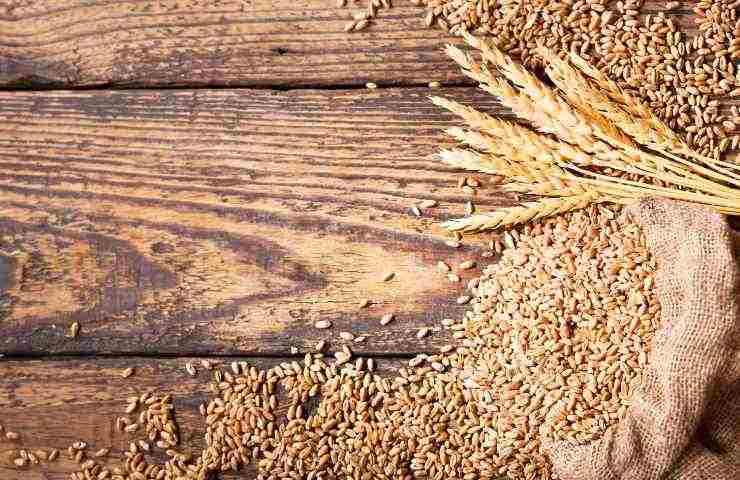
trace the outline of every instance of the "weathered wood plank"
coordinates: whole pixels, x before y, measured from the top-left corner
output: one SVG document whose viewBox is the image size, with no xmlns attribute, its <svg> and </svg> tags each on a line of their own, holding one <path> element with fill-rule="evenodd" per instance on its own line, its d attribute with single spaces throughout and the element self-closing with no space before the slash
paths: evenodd
<svg viewBox="0 0 740 480">
<path fill-rule="evenodd" d="M 354 8 L 339 9 L 334 0 L 226 0 L 222 1 L 196 0 L 187 2 L 132 0 L 43 0 L 30 2 L 5 2 L 0 5 L 0 85 L 60 86 L 115 85 L 200 85 L 287 86 L 356 85 L 371 81 L 389 85 L 425 84 L 431 80 L 459 82 L 464 80 L 440 48 L 453 39 L 441 31 L 428 29 L 423 23 L 424 9 L 399 0 L 390 11 L 382 10 L 379 19 L 367 31 L 344 33 L 344 25 L 365 1 Z M 681 24 L 693 29 L 692 18 L 683 10 L 669 13 Z M 642 11 L 649 12 L 663 10 L 664 0 L 648 0 Z"/>
<path fill-rule="evenodd" d="M 416 340 L 415 330 L 422 325 L 437 325 L 442 318 L 459 316 L 464 308 L 454 303 L 477 270 L 462 272 L 463 282 L 450 284 L 435 268 L 439 258 L 454 264 L 466 259 L 480 260 L 486 236 L 457 250 L 447 245 L 438 220 L 464 214 L 464 203 L 471 198 L 480 210 L 514 201 L 486 183 L 472 197 L 456 187 L 461 175 L 432 158 L 443 140 L 442 128 L 458 122 L 426 100 L 431 92 L 473 104 L 496 114 L 504 112 L 492 98 L 471 88 L 433 90 L 421 89 L 366 91 L 97 91 L 0 94 L 0 352 L 11 354 L 87 353 L 284 354 L 293 346 L 305 348 L 345 330 L 370 337 L 356 349 L 364 353 L 425 351 L 448 341 L 439 335 L 427 340 Z M 440 205 L 415 218 L 408 208 L 420 199 L 435 199 Z M 74 320 L 83 327 L 77 339 L 66 338 L 67 329 Z M 328 331 L 311 328 L 317 320 L 331 320 L 335 327 Z M 397 321 L 383 328 L 377 320 L 392 311 Z M 366 309 L 357 306 L 366 297 L 374 303 Z M 387 272 L 396 272 L 391 282 L 380 281 Z"/>
<path fill-rule="evenodd" d="M 205 421 L 198 411 L 199 405 L 211 398 L 208 388 L 212 374 L 202 368 L 194 379 L 183 370 L 186 362 L 199 362 L 201 359 L 183 358 L 170 360 L 137 358 L 98 358 L 85 359 L 53 359 L 42 361 L 0 361 L 0 422 L 6 430 L 20 433 L 19 441 L 10 441 L 0 434 L 0 477 L 4 480 L 66 480 L 68 474 L 79 469 L 79 465 L 67 457 L 66 449 L 75 442 L 84 440 L 88 445 L 88 458 L 100 448 L 111 448 L 108 467 L 119 465 L 124 452 L 131 441 L 141 439 L 143 435 L 118 432 L 115 427 L 116 417 L 125 416 L 126 397 L 152 391 L 161 394 L 172 394 L 181 439 L 182 451 L 197 453 L 204 448 Z M 18 468 L 13 463 L 20 449 L 50 451 L 57 448 L 62 452 L 56 462 Z M 400 364 L 399 359 L 381 359 L 376 361 L 379 374 L 391 374 Z M 225 363 L 235 360 L 245 360 L 259 368 L 268 368 L 286 359 L 255 359 L 229 358 Z M 223 477 L 253 479 L 255 475 L 253 466 L 237 474 Z M 129 366 L 136 367 L 136 373 L 127 379 L 121 378 L 120 371 Z M 150 458 L 159 463 L 166 461 L 164 453 L 155 450 Z M 285 405 L 281 405 L 278 412 L 283 415 Z"/>
</svg>

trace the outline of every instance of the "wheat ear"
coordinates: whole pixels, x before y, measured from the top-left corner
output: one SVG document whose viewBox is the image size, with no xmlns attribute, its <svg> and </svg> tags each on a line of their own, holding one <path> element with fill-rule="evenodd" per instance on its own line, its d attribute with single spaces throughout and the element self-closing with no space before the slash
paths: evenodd
<svg viewBox="0 0 740 480">
<path fill-rule="evenodd" d="M 433 103 L 458 115 L 472 128 L 476 128 L 494 137 L 484 137 L 468 131 L 467 135 L 453 135 L 460 140 L 476 148 L 502 150 L 501 143 L 508 145 L 510 155 L 515 156 L 525 152 L 537 163 L 545 168 L 555 160 L 568 160 L 580 165 L 588 165 L 592 163 L 591 156 L 567 143 L 562 142 L 540 135 L 521 125 L 499 119 L 454 101 L 439 97 L 430 97 Z"/>
<path fill-rule="evenodd" d="M 610 123 L 600 118 L 595 112 L 579 111 L 570 105 L 554 91 L 526 69 L 518 64 L 488 41 L 473 36 L 467 33 L 462 33 L 466 40 L 471 46 L 479 49 L 483 59 L 490 62 L 496 66 L 507 80 L 518 87 L 519 91 L 528 97 L 535 107 L 547 112 L 550 116 L 561 121 L 571 128 L 578 128 L 582 131 L 589 131 L 599 139 L 606 142 L 615 147 L 626 145 L 634 146 L 631 139 Z"/>
<path fill-rule="evenodd" d="M 540 200 L 531 202 L 525 202 L 520 205 L 511 207 L 503 207 L 493 212 L 478 214 L 445 222 L 443 227 L 453 231 L 464 231 L 469 232 L 493 229 L 515 225 L 562 213 L 573 210 L 584 208 L 593 203 L 607 201 L 609 197 L 603 197 L 594 192 L 589 192 L 576 196 L 552 198 L 544 198 Z"/>
<path fill-rule="evenodd" d="M 548 75 L 573 105 L 587 112 L 593 112 L 605 121 L 612 122 L 637 142 L 667 157 L 663 158 L 633 149 L 631 145 L 624 145 L 625 149 L 637 158 L 651 162 L 661 169 L 670 168 L 676 173 L 690 178 L 694 183 L 703 181 L 699 174 L 725 182 L 740 186 L 740 175 L 715 167 L 714 171 L 687 161 L 672 152 L 684 154 L 690 151 L 689 147 L 673 132 L 651 114 L 646 118 L 638 113 L 643 111 L 642 106 L 630 114 L 602 90 L 596 87 L 577 69 L 548 49 L 540 47 L 538 51 L 546 63 Z M 669 167 L 669 159 L 676 163 Z M 614 84 L 611 88 L 619 89 Z M 660 128 L 655 127 L 660 122 Z"/>
<path fill-rule="evenodd" d="M 739 179 L 740 176 L 731 170 L 740 170 L 740 166 L 725 162 L 699 154 L 686 144 L 681 137 L 651 111 L 649 107 L 641 100 L 624 91 L 618 84 L 607 77 L 600 71 L 592 66 L 575 52 L 570 52 L 569 57 L 572 63 L 582 72 L 593 80 L 609 97 L 623 106 L 625 110 L 635 118 L 641 119 L 647 123 L 656 137 L 662 138 L 665 143 L 669 145 L 672 152 L 697 160 L 709 166 L 726 175 Z"/>
</svg>

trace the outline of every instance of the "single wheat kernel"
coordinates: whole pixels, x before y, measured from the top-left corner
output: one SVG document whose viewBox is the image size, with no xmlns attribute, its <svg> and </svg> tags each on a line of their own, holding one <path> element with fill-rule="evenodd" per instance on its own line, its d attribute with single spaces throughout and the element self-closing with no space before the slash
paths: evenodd
<svg viewBox="0 0 740 480">
<path fill-rule="evenodd" d="M 370 20 L 364 19 L 366 20 L 361 20 L 356 23 L 353 29 L 355 31 L 360 31 L 364 29 L 370 24 Z"/>
<path fill-rule="evenodd" d="M 394 320 L 394 314 L 390 313 L 383 315 L 380 321 L 380 324 L 384 326 L 389 324 L 390 322 Z"/>
</svg>

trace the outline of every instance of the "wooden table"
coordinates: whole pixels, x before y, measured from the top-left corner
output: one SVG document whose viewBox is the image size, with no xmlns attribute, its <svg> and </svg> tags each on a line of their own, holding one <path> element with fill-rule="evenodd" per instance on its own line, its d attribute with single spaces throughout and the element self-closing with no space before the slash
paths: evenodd
<svg viewBox="0 0 740 480">
<path fill-rule="evenodd" d="M 437 261 L 482 260 L 486 236 L 468 238 L 461 249 L 448 247 L 438 221 L 464 214 L 464 203 L 471 199 L 480 210 L 514 202 L 486 181 L 472 198 L 456 186 L 460 175 L 432 157 L 444 141 L 442 130 L 458 121 L 427 101 L 430 93 L 449 97 L 506 116 L 496 101 L 465 80 L 440 50 L 445 43 L 456 40 L 423 26 L 424 11 L 400 0 L 366 31 L 348 34 L 342 30 L 353 10 L 337 8 L 334 0 L 165 0 L 49 0 L 2 2 L 0 10 L 0 252 L 0 424 L 22 435 L 17 443 L 0 438 L 0 480 L 62 479 L 77 466 L 63 455 L 57 463 L 18 470 L 12 462 L 18 448 L 66 449 L 73 441 L 84 440 L 94 449 L 110 446 L 117 457 L 130 439 L 114 431 L 114 419 L 124 411 L 126 396 L 149 389 L 173 393 L 184 443 L 202 447 L 203 422 L 196 409 L 208 396 L 206 371 L 191 379 L 183 367 L 187 361 L 243 359 L 264 367 L 312 349 L 321 338 L 338 348 L 340 330 L 369 336 L 353 350 L 376 359 L 388 371 L 416 353 L 434 351 L 451 339 L 443 332 L 418 340 L 416 330 L 463 314 L 455 299 L 479 270 L 465 272 L 461 283 L 451 283 L 435 270 Z M 411 204 L 427 198 L 440 203 L 418 218 L 410 213 Z M 393 311 L 398 319 L 386 327 L 378 325 L 381 315 Z M 317 320 L 333 321 L 331 331 L 312 328 Z M 66 336 L 73 321 L 82 327 L 76 339 Z M 135 375 L 123 380 L 120 371 L 135 366 Z M 441 81 L 445 87 L 431 91 L 427 82 Z M 381 86 L 376 91 L 363 88 L 369 80 Z M 387 272 L 396 272 L 391 282 L 380 281 Z M 373 301 L 367 309 L 357 306 L 364 298 Z M 253 470 L 237 477 L 253 478 Z"/>
</svg>

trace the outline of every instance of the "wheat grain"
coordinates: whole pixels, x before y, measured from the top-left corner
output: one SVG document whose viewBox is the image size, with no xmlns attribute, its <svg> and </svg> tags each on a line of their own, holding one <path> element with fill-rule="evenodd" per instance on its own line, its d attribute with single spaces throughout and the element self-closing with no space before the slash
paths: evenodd
<svg viewBox="0 0 740 480">
<path fill-rule="evenodd" d="M 332 322 L 328 320 L 318 320 L 314 325 L 315 328 L 320 329 L 326 329 L 331 328 L 332 324 Z"/>
<path fill-rule="evenodd" d="M 70 326 L 68 336 L 71 338 L 75 338 L 77 337 L 80 330 L 80 324 L 77 322 L 73 322 Z"/>
<path fill-rule="evenodd" d="M 474 268 L 476 265 L 475 261 L 471 260 L 467 260 L 462 262 L 458 265 L 458 269 L 463 270 L 468 270 Z"/>
</svg>

